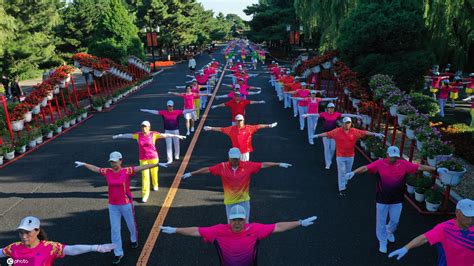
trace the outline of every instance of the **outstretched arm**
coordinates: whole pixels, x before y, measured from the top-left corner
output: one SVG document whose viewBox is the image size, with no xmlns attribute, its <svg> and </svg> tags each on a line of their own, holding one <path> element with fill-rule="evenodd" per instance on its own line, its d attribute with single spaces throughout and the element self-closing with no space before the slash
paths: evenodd
<svg viewBox="0 0 474 266">
<path fill-rule="evenodd" d="M 310 114 L 303 114 L 302 117 L 304 117 L 304 118 L 312 116 L 313 117 L 319 117 L 321 116 L 317 113 L 314 113 Z"/>
<path fill-rule="evenodd" d="M 212 131 L 221 132 L 222 127 L 216 127 L 204 126 L 204 130 L 207 131 Z"/>
<path fill-rule="evenodd" d="M 341 114 L 341 117 L 345 117 L 358 118 L 363 118 L 359 115 L 353 114 Z"/>
<path fill-rule="evenodd" d="M 160 133 L 160 137 L 164 138 L 168 138 L 175 137 L 180 139 L 184 139 L 187 137 L 185 136 L 174 134 L 164 133 Z"/>
<path fill-rule="evenodd" d="M 402 248 L 401 248 L 390 253 L 388 256 L 390 258 L 394 256 L 397 256 L 397 260 L 401 260 L 400 259 L 407 254 L 410 249 L 418 247 L 427 243 L 428 241 L 424 234 L 422 234 L 415 238 Z"/>
<path fill-rule="evenodd" d="M 204 167 L 204 168 L 199 169 L 195 171 L 186 173 L 182 176 L 182 179 L 186 179 L 192 176 L 192 175 L 201 174 L 205 174 L 210 172 L 208 167 Z"/>
<path fill-rule="evenodd" d="M 259 129 L 266 128 L 272 128 L 277 126 L 278 124 L 279 123 L 275 122 L 271 124 L 259 124 L 258 127 Z"/>
<path fill-rule="evenodd" d="M 102 245 L 66 245 L 64 248 L 64 254 L 66 255 L 73 256 L 82 254 L 90 252 L 95 252 L 104 253 L 109 252 L 115 249 L 115 244 L 104 244 Z"/>
<path fill-rule="evenodd" d="M 220 107 L 225 107 L 225 103 L 221 103 L 221 104 L 211 106 L 212 109 Z"/>
<path fill-rule="evenodd" d="M 336 98 L 322 98 L 321 101 L 334 101 L 338 99 L 338 97 L 334 97 Z"/>
<path fill-rule="evenodd" d="M 276 223 L 275 229 L 274 229 L 273 233 L 278 233 L 287 231 L 295 228 L 301 226 L 306 227 L 312 225 L 317 218 L 317 216 L 313 216 L 302 220 L 296 221 L 286 222 L 282 222 Z"/>
<path fill-rule="evenodd" d="M 150 113 L 155 115 L 159 115 L 159 111 L 157 110 L 144 109 L 140 109 L 141 113 L 142 112 Z"/>
<path fill-rule="evenodd" d="M 169 234 L 173 234 L 177 233 L 182 235 L 196 237 L 200 237 L 199 228 L 197 227 L 192 227 L 178 228 L 167 226 L 161 226 L 161 231 L 164 233 Z"/>
<path fill-rule="evenodd" d="M 263 162 L 262 164 L 262 168 L 278 167 L 287 168 L 293 165 L 286 163 L 267 162 Z"/>
<path fill-rule="evenodd" d="M 265 101 L 263 100 L 259 101 L 250 101 L 250 104 L 265 104 Z"/>
<path fill-rule="evenodd" d="M 224 95 L 219 95 L 214 98 L 218 99 L 222 99 L 230 97 L 226 94 L 222 94 Z"/>
<path fill-rule="evenodd" d="M 128 133 L 126 134 L 121 134 L 115 135 L 111 138 L 115 139 L 119 138 L 126 139 L 133 139 L 133 134 Z"/>
<path fill-rule="evenodd" d="M 302 101 L 306 100 L 306 98 L 296 97 L 289 97 L 292 99 L 299 100 L 297 101 Z"/>
<path fill-rule="evenodd" d="M 99 169 L 101 168 L 98 167 L 84 162 L 76 161 L 75 164 L 76 164 L 76 168 L 79 167 L 83 166 L 87 168 L 89 170 L 96 173 L 99 173 Z"/>
</svg>

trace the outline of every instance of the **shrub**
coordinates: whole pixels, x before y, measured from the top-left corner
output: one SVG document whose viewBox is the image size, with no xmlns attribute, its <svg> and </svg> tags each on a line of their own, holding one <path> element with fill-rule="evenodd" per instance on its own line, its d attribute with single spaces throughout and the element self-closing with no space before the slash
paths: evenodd
<svg viewBox="0 0 474 266">
<path fill-rule="evenodd" d="M 417 108 L 419 112 L 432 116 L 439 112 L 439 107 L 436 101 L 432 97 L 418 93 L 412 93 L 408 96 L 412 97 L 410 99 L 410 104 L 416 108 Z"/>
</svg>

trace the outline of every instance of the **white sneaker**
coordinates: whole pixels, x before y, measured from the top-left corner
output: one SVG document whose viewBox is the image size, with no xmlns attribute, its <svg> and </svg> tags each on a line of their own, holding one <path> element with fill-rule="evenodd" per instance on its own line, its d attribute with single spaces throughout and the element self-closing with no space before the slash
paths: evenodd
<svg viewBox="0 0 474 266">
<path fill-rule="evenodd" d="M 179 160 L 179 156 L 175 156 L 174 158 L 175 160 Z"/>
<path fill-rule="evenodd" d="M 144 196 L 146 197 L 142 197 L 142 202 L 145 203 L 148 201 L 148 197 L 150 196 Z"/>
<path fill-rule="evenodd" d="M 387 253 L 387 244 L 379 243 L 379 252 L 384 253 L 384 254 Z"/>
<path fill-rule="evenodd" d="M 153 189 L 154 191 L 158 191 L 159 189 L 159 187 L 158 186 L 154 186 Z"/>
<path fill-rule="evenodd" d="M 173 161 L 174 160 L 169 160 L 168 159 L 167 164 L 171 164 Z"/>
<path fill-rule="evenodd" d="M 191 129 L 191 132 L 194 132 L 195 131 L 193 126 Z"/>
<path fill-rule="evenodd" d="M 387 238 L 388 242 L 394 243 L 395 242 L 395 238 L 393 233 L 387 233 Z"/>
<path fill-rule="evenodd" d="M 325 169 L 329 170 L 330 168 L 330 166 L 328 165 L 324 167 L 326 168 Z"/>
<path fill-rule="evenodd" d="M 190 131 L 187 131 L 186 135 L 189 136 L 190 135 Z"/>
</svg>

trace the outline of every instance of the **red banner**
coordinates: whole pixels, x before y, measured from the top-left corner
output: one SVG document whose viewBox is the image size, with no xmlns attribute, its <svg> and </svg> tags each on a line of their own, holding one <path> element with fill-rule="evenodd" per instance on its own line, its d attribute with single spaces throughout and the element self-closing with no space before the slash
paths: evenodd
<svg viewBox="0 0 474 266">
<path fill-rule="evenodd" d="M 294 44 L 299 45 L 300 43 L 300 33 L 297 31 L 296 30 L 294 37 Z"/>
<path fill-rule="evenodd" d="M 294 44 L 295 42 L 295 33 L 296 32 L 292 31 L 290 33 L 290 44 Z"/>
<path fill-rule="evenodd" d="M 158 46 L 157 39 L 157 33 L 155 32 L 151 32 L 153 33 L 146 33 L 147 41 L 147 46 L 150 47 L 156 47 Z"/>
<path fill-rule="evenodd" d="M 158 46 L 157 41 L 157 34 L 156 32 L 152 32 L 152 43 L 154 47 L 157 47 Z"/>
</svg>

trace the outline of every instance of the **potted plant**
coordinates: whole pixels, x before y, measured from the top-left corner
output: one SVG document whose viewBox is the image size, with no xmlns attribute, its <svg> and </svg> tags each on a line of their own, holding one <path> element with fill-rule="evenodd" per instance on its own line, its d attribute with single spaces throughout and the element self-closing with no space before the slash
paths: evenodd
<svg viewBox="0 0 474 266">
<path fill-rule="evenodd" d="M 423 202 L 425 200 L 425 196 L 424 194 L 426 190 L 432 186 L 433 182 L 431 178 L 424 176 L 422 176 L 418 178 L 416 182 L 415 195 L 415 200 L 419 202 Z"/>
<path fill-rule="evenodd" d="M 427 158 L 428 164 L 429 165 L 435 167 L 440 161 L 451 158 L 453 152 L 453 148 L 438 138 L 431 138 L 422 148 L 420 152 L 421 155 L 425 158 Z"/>
<path fill-rule="evenodd" d="M 80 109 L 79 110 L 79 111 L 82 117 L 82 119 L 86 119 L 87 117 L 87 110 L 84 108 Z"/>
<path fill-rule="evenodd" d="M 417 148 L 420 152 L 424 145 L 422 144 L 426 142 L 427 142 L 432 138 L 436 137 L 435 131 L 429 126 L 424 126 L 417 128 L 415 131 L 415 138 L 417 142 Z"/>
<path fill-rule="evenodd" d="M 97 96 L 93 97 L 92 101 L 92 105 L 93 107 L 96 111 L 101 112 L 102 110 L 103 105 L 104 103 L 104 99 L 100 96 Z"/>
<path fill-rule="evenodd" d="M 432 97 L 425 95 L 421 93 L 411 93 L 410 96 L 410 103 L 412 106 L 416 106 L 419 112 L 430 116 L 433 116 L 438 113 L 440 109 L 439 108 L 437 101 Z"/>
<path fill-rule="evenodd" d="M 405 94 L 399 89 L 395 87 L 392 91 L 388 91 L 383 100 L 384 105 L 388 107 L 391 115 L 394 116 L 397 114 L 397 110 L 398 106 L 403 104 L 404 102 L 405 104 Z"/>
<path fill-rule="evenodd" d="M 416 114 L 416 109 L 412 106 L 408 104 L 401 104 L 403 105 L 399 105 L 397 109 L 397 119 L 398 125 L 403 126 L 404 124 L 404 122 L 407 116 L 412 114 Z"/>
<path fill-rule="evenodd" d="M 14 131 L 19 131 L 23 130 L 24 126 L 24 115 L 22 114 L 13 113 L 11 117 L 10 116 L 12 129 Z"/>
<path fill-rule="evenodd" d="M 72 126 L 76 124 L 76 116 L 73 112 L 72 114 L 67 117 L 67 118 L 69 122 L 70 126 Z"/>
<path fill-rule="evenodd" d="M 14 159 L 15 155 L 15 148 L 13 144 L 11 143 L 6 143 L 3 145 L 3 149 L 4 157 L 6 160 L 10 160 Z"/>
<path fill-rule="evenodd" d="M 55 130 L 55 126 L 52 124 L 48 124 L 50 125 L 45 125 L 42 130 L 43 133 L 47 139 L 49 139 L 53 137 L 53 131 Z"/>
<path fill-rule="evenodd" d="M 107 95 L 105 98 L 104 107 L 105 108 L 110 108 L 110 106 L 112 103 L 112 99 L 111 97 Z"/>
<path fill-rule="evenodd" d="M 26 152 L 26 145 L 28 141 L 26 137 L 25 136 L 21 136 L 17 141 L 15 146 L 15 150 L 17 153 L 22 154 Z"/>
<path fill-rule="evenodd" d="M 422 114 L 418 113 L 414 113 L 407 116 L 404 122 L 404 126 L 406 127 L 406 134 L 407 138 L 411 139 L 415 139 L 415 130 L 420 127 L 425 126 L 429 126 L 429 121 L 428 117 Z"/>
<path fill-rule="evenodd" d="M 370 157 L 374 160 L 387 157 L 386 156 L 386 150 L 384 145 L 381 141 L 373 140 L 372 140 L 370 144 L 370 148 L 369 146 L 368 149 L 370 153 Z"/>
<path fill-rule="evenodd" d="M 372 120 L 371 116 L 374 111 L 376 108 L 376 103 L 372 101 L 362 101 L 358 110 L 362 118 L 362 123 L 363 125 L 368 126 L 370 125 Z"/>
<path fill-rule="evenodd" d="M 433 212 L 437 211 L 442 201 L 443 197 L 441 191 L 435 188 L 430 188 L 432 189 L 428 189 L 425 193 L 425 197 L 426 209 L 431 212 Z"/>
<path fill-rule="evenodd" d="M 408 174 L 406 178 L 406 181 L 407 193 L 412 194 L 414 194 L 415 190 L 416 182 L 417 182 L 417 178 L 415 174 Z"/>
<path fill-rule="evenodd" d="M 460 164 L 456 162 L 452 159 L 439 163 L 438 168 L 438 172 L 440 181 L 444 184 L 454 186 L 458 185 L 460 183 L 461 179 L 466 172 L 466 168 L 465 168 Z"/>
<path fill-rule="evenodd" d="M 36 132 L 33 131 L 35 130 L 30 130 L 32 131 L 28 132 L 27 136 L 28 140 L 28 145 L 27 143 L 29 149 L 35 148 L 37 143 L 36 142 L 36 136 L 37 138 Z"/>
<path fill-rule="evenodd" d="M 62 132 L 63 120 L 61 119 L 57 119 L 54 124 L 55 124 L 55 131 L 58 135 L 59 134 Z"/>
</svg>

